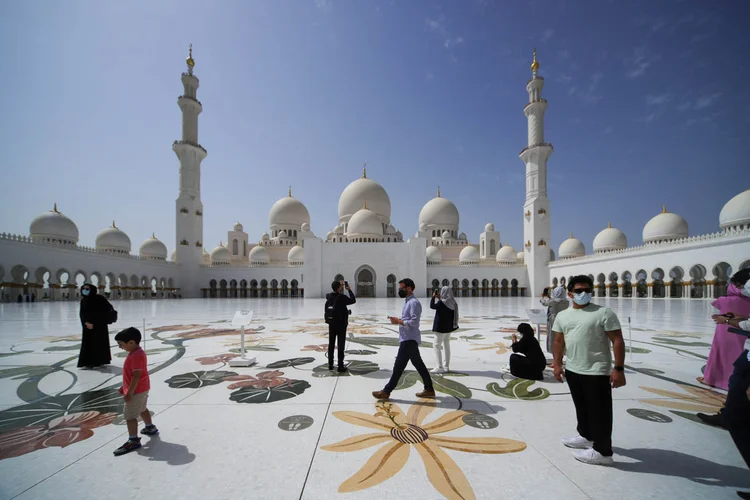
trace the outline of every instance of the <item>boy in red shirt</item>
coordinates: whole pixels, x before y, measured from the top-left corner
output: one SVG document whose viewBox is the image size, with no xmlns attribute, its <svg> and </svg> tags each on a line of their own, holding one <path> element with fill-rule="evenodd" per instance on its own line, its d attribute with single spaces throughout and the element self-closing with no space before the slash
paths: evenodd
<svg viewBox="0 0 750 500">
<path fill-rule="evenodd" d="M 141 340 L 141 332 L 135 328 L 131 327 L 118 333 L 115 338 L 120 348 L 129 352 L 123 367 L 123 385 L 120 389 L 120 393 L 124 395 L 125 404 L 124 405 L 123 416 L 126 421 L 130 439 L 113 453 L 116 457 L 141 448 L 140 437 L 138 437 L 138 415 L 147 426 L 140 433 L 151 436 L 159 433 L 158 429 L 153 425 L 150 413 L 147 407 L 148 394 L 150 387 L 150 381 L 147 369 L 147 356 L 139 344 Z"/>
</svg>

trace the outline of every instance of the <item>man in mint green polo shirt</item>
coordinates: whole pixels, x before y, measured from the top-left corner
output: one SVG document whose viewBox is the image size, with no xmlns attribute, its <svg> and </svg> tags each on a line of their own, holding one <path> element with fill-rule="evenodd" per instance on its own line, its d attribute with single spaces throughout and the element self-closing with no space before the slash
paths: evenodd
<svg viewBox="0 0 750 500">
<path fill-rule="evenodd" d="M 558 381 L 563 382 L 563 374 L 568 383 L 576 411 L 578 436 L 561 440 L 565 446 L 576 449 L 573 456 L 581 462 L 598 465 L 609 465 L 613 463 L 611 438 L 613 421 L 612 398 L 612 389 L 624 386 L 626 382 L 624 372 L 625 347 L 619 320 L 611 309 L 591 303 L 593 280 L 589 276 L 582 275 L 571 278 L 567 288 L 569 297 L 573 300 L 573 306 L 558 313 L 552 328 L 554 338 L 554 375 Z M 615 359 L 613 370 L 610 342 L 613 346 Z M 567 362 L 563 370 L 563 355 L 567 355 Z"/>
</svg>

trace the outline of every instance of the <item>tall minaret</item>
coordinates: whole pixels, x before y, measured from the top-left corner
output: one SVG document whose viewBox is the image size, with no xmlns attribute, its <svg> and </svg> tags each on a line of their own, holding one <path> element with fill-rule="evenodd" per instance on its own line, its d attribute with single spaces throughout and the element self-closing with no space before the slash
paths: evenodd
<svg viewBox="0 0 750 500">
<path fill-rule="evenodd" d="M 523 110 L 528 120 L 528 144 L 519 155 L 526 166 L 526 198 L 524 206 L 524 241 L 525 261 L 529 276 L 530 296 L 537 297 L 549 282 L 550 238 L 550 202 L 547 196 L 547 161 L 553 150 L 552 144 L 545 142 L 544 134 L 544 115 L 548 105 L 542 94 L 544 79 L 537 74 L 539 67 L 536 57 L 536 49 L 534 49 L 533 61 L 531 65 L 532 77 L 527 84 L 526 89 L 529 95 L 529 101 Z"/>
<path fill-rule="evenodd" d="M 198 116 L 202 110 L 202 104 L 196 99 L 196 93 L 199 86 L 199 80 L 193 73 L 194 63 L 191 44 L 187 61 L 187 72 L 183 72 L 181 78 L 184 89 L 183 95 L 178 98 L 178 104 L 182 112 L 182 139 L 173 143 L 173 150 L 180 161 L 179 180 L 179 193 L 176 202 L 176 247 L 177 263 L 182 266 L 186 275 L 185 283 L 181 285 L 183 297 L 198 296 L 198 290 L 191 277 L 197 276 L 197 271 L 202 262 L 203 246 L 203 207 L 200 196 L 200 169 L 202 160 L 206 157 L 207 152 L 198 142 Z"/>
</svg>

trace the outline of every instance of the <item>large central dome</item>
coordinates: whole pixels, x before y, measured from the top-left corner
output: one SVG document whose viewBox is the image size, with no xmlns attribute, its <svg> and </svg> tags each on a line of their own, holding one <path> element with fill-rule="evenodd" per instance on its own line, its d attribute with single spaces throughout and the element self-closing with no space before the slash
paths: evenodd
<svg viewBox="0 0 750 500">
<path fill-rule="evenodd" d="M 449 200 L 440 196 L 439 190 L 438 195 L 434 198 L 428 201 L 423 207 L 419 215 L 419 224 L 426 224 L 428 228 L 444 228 L 449 227 L 456 231 L 458 230 L 459 222 L 459 213 L 455 205 Z"/>
<path fill-rule="evenodd" d="M 310 216 L 308 211 L 304 204 L 296 198 L 292 197 L 290 188 L 289 195 L 275 202 L 270 211 L 269 216 L 269 225 L 272 229 L 277 225 L 285 225 L 300 226 L 305 223 L 310 224 Z"/>
<path fill-rule="evenodd" d="M 345 222 L 353 215 L 362 208 L 366 201 L 369 210 L 390 222 L 391 206 L 389 197 L 385 190 L 379 183 L 367 178 L 365 172 L 362 177 L 349 184 L 342 193 L 339 200 L 338 208 L 339 222 Z"/>
</svg>

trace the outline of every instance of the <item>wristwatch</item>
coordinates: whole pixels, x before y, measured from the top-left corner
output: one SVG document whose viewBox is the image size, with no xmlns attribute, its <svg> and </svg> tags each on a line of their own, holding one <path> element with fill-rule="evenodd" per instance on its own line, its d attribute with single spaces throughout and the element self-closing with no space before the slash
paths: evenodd
<svg viewBox="0 0 750 500">
<path fill-rule="evenodd" d="M 621 366 L 615 365 L 614 368 L 615 371 L 620 371 L 620 372 L 624 371 L 624 366 Z"/>
</svg>

